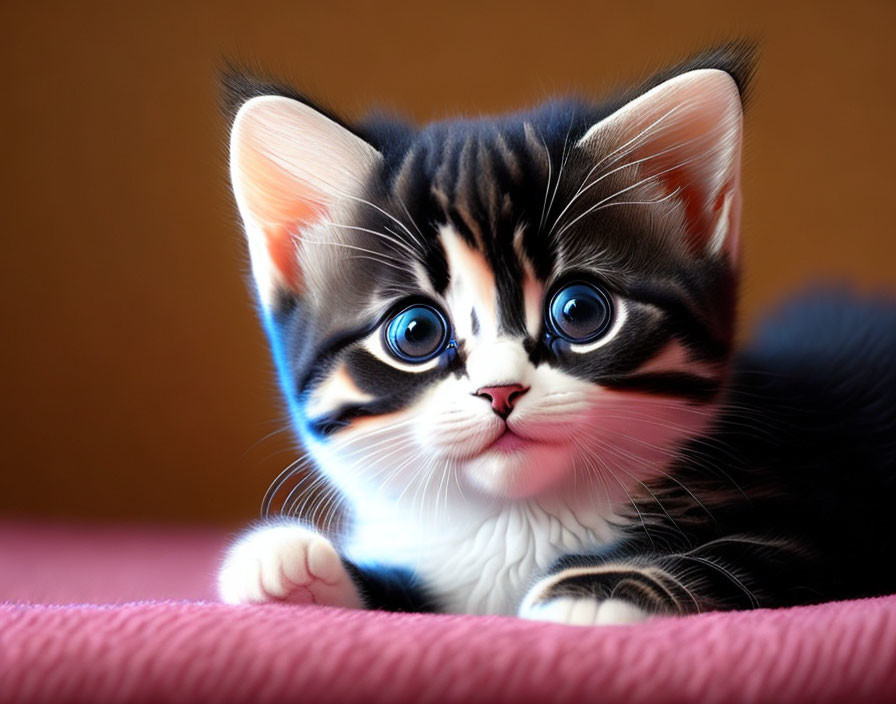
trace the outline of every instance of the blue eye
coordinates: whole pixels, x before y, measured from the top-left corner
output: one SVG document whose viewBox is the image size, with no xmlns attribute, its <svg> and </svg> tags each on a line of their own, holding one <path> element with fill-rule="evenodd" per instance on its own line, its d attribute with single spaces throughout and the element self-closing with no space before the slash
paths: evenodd
<svg viewBox="0 0 896 704">
<path fill-rule="evenodd" d="M 422 363 L 435 357 L 446 349 L 449 342 L 449 331 L 447 322 L 443 314 L 433 307 L 422 304 L 415 304 L 406 308 L 391 318 L 384 329 L 385 344 L 390 353 L 400 360 L 412 363 Z"/>
<path fill-rule="evenodd" d="M 551 299 L 547 313 L 549 329 L 557 335 L 572 343 L 587 343 L 597 339 L 607 332 L 612 320 L 613 310 L 610 296 L 598 287 L 584 282 L 574 282 L 558 290 Z"/>
</svg>

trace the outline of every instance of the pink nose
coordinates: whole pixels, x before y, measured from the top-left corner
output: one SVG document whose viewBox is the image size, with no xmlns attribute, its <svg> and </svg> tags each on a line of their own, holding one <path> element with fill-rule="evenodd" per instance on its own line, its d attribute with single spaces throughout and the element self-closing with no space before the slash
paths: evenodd
<svg viewBox="0 0 896 704">
<path fill-rule="evenodd" d="M 506 418 L 510 413 L 514 407 L 518 399 L 530 389 L 520 384 L 510 384 L 498 386 L 480 388 L 475 394 L 477 396 L 488 398 L 495 413 L 502 418 Z"/>
</svg>

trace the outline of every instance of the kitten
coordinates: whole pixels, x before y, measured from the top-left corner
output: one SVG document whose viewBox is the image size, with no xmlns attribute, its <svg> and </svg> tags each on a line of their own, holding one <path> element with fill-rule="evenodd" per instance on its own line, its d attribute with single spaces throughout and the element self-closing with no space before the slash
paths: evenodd
<svg viewBox="0 0 896 704">
<path fill-rule="evenodd" d="M 351 510 L 351 525 L 336 545 L 307 525 L 288 519 L 251 530 L 229 550 L 219 576 L 221 598 L 230 603 L 284 600 L 360 608 L 505 614 L 576 624 L 630 623 L 655 615 L 805 603 L 895 592 L 896 532 L 882 520 L 892 510 L 896 477 L 896 309 L 884 303 L 823 294 L 795 302 L 770 319 L 750 347 L 733 350 L 738 272 L 742 98 L 752 65 L 749 49 L 732 46 L 706 54 L 603 106 L 565 100 L 495 119 L 453 120 L 416 128 L 382 118 L 352 127 L 292 92 L 232 75 L 231 179 L 247 238 L 261 312 L 298 433 L 315 463 Z"/>
</svg>

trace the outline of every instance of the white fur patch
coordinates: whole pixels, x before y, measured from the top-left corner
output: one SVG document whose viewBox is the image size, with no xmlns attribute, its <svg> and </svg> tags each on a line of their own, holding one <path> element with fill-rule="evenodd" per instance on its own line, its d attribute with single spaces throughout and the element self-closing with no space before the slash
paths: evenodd
<svg viewBox="0 0 896 704">
<path fill-rule="evenodd" d="M 519 340 L 508 338 L 495 338 L 472 345 L 466 360 L 466 367 L 471 392 L 481 387 L 517 383 L 527 385 L 535 370 L 531 364 Z"/>
<path fill-rule="evenodd" d="M 543 312 L 543 304 L 544 286 L 537 278 L 532 264 L 525 252 L 523 244 L 524 229 L 520 228 L 514 233 L 513 248 L 523 270 L 522 290 L 527 333 L 534 338 L 542 326 Z"/>
<path fill-rule="evenodd" d="M 481 252 L 469 246 L 453 228 L 446 225 L 441 228 L 439 234 L 447 259 L 449 274 L 449 284 L 445 297 L 454 319 L 454 324 L 459 338 L 470 340 L 474 337 L 471 318 L 471 313 L 475 312 L 479 322 L 479 335 L 486 337 L 493 337 L 497 334 L 498 326 L 497 303 L 494 274 Z"/>
<path fill-rule="evenodd" d="M 601 600 L 584 597 L 562 597 L 532 604 L 524 604 L 518 613 L 521 618 L 578 626 L 619 625 L 627 625 L 639 623 L 648 619 L 649 614 L 634 604 L 618 599 Z"/>
<path fill-rule="evenodd" d="M 394 505 L 372 501 L 360 507 L 356 527 L 346 546 L 347 556 L 361 565 L 382 562 L 406 567 L 417 572 L 443 609 L 453 613 L 514 614 L 534 575 L 545 570 L 561 555 L 592 549 L 613 540 L 616 530 L 610 521 L 620 519 L 600 512 L 598 501 L 579 500 L 577 505 L 560 500 L 544 501 L 487 502 L 470 495 L 466 501 L 453 495 L 450 514 L 441 513 L 431 504 L 428 509 L 396 511 Z"/>
</svg>

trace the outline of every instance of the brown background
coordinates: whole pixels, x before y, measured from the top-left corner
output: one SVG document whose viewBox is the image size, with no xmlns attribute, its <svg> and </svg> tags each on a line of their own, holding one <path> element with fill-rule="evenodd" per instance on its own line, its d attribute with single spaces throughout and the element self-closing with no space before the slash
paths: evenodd
<svg viewBox="0 0 896 704">
<path fill-rule="evenodd" d="M 745 323 L 782 294 L 820 276 L 852 281 L 863 288 L 893 288 L 896 103 L 894 96 L 896 2 L 880 1 L 744 4 L 709 2 L 382 3 L 359 5 L 329 2 L 5 3 L 0 11 L 0 64 L 4 71 L 0 125 L 2 254 L 0 262 L 4 332 L 0 353 L 3 407 L 0 477 L 0 513 L 125 519 L 236 522 L 254 515 L 265 486 L 293 456 L 288 431 L 265 436 L 285 426 L 264 342 L 243 284 L 246 267 L 225 184 L 224 127 L 216 111 L 215 71 L 222 56 L 249 58 L 324 98 L 351 116 L 374 104 L 392 106 L 416 119 L 509 109 L 573 87 L 593 96 L 720 39 L 745 34 L 760 39 L 764 53 L 748 120 L 745 169 Z"/>
</svg>

